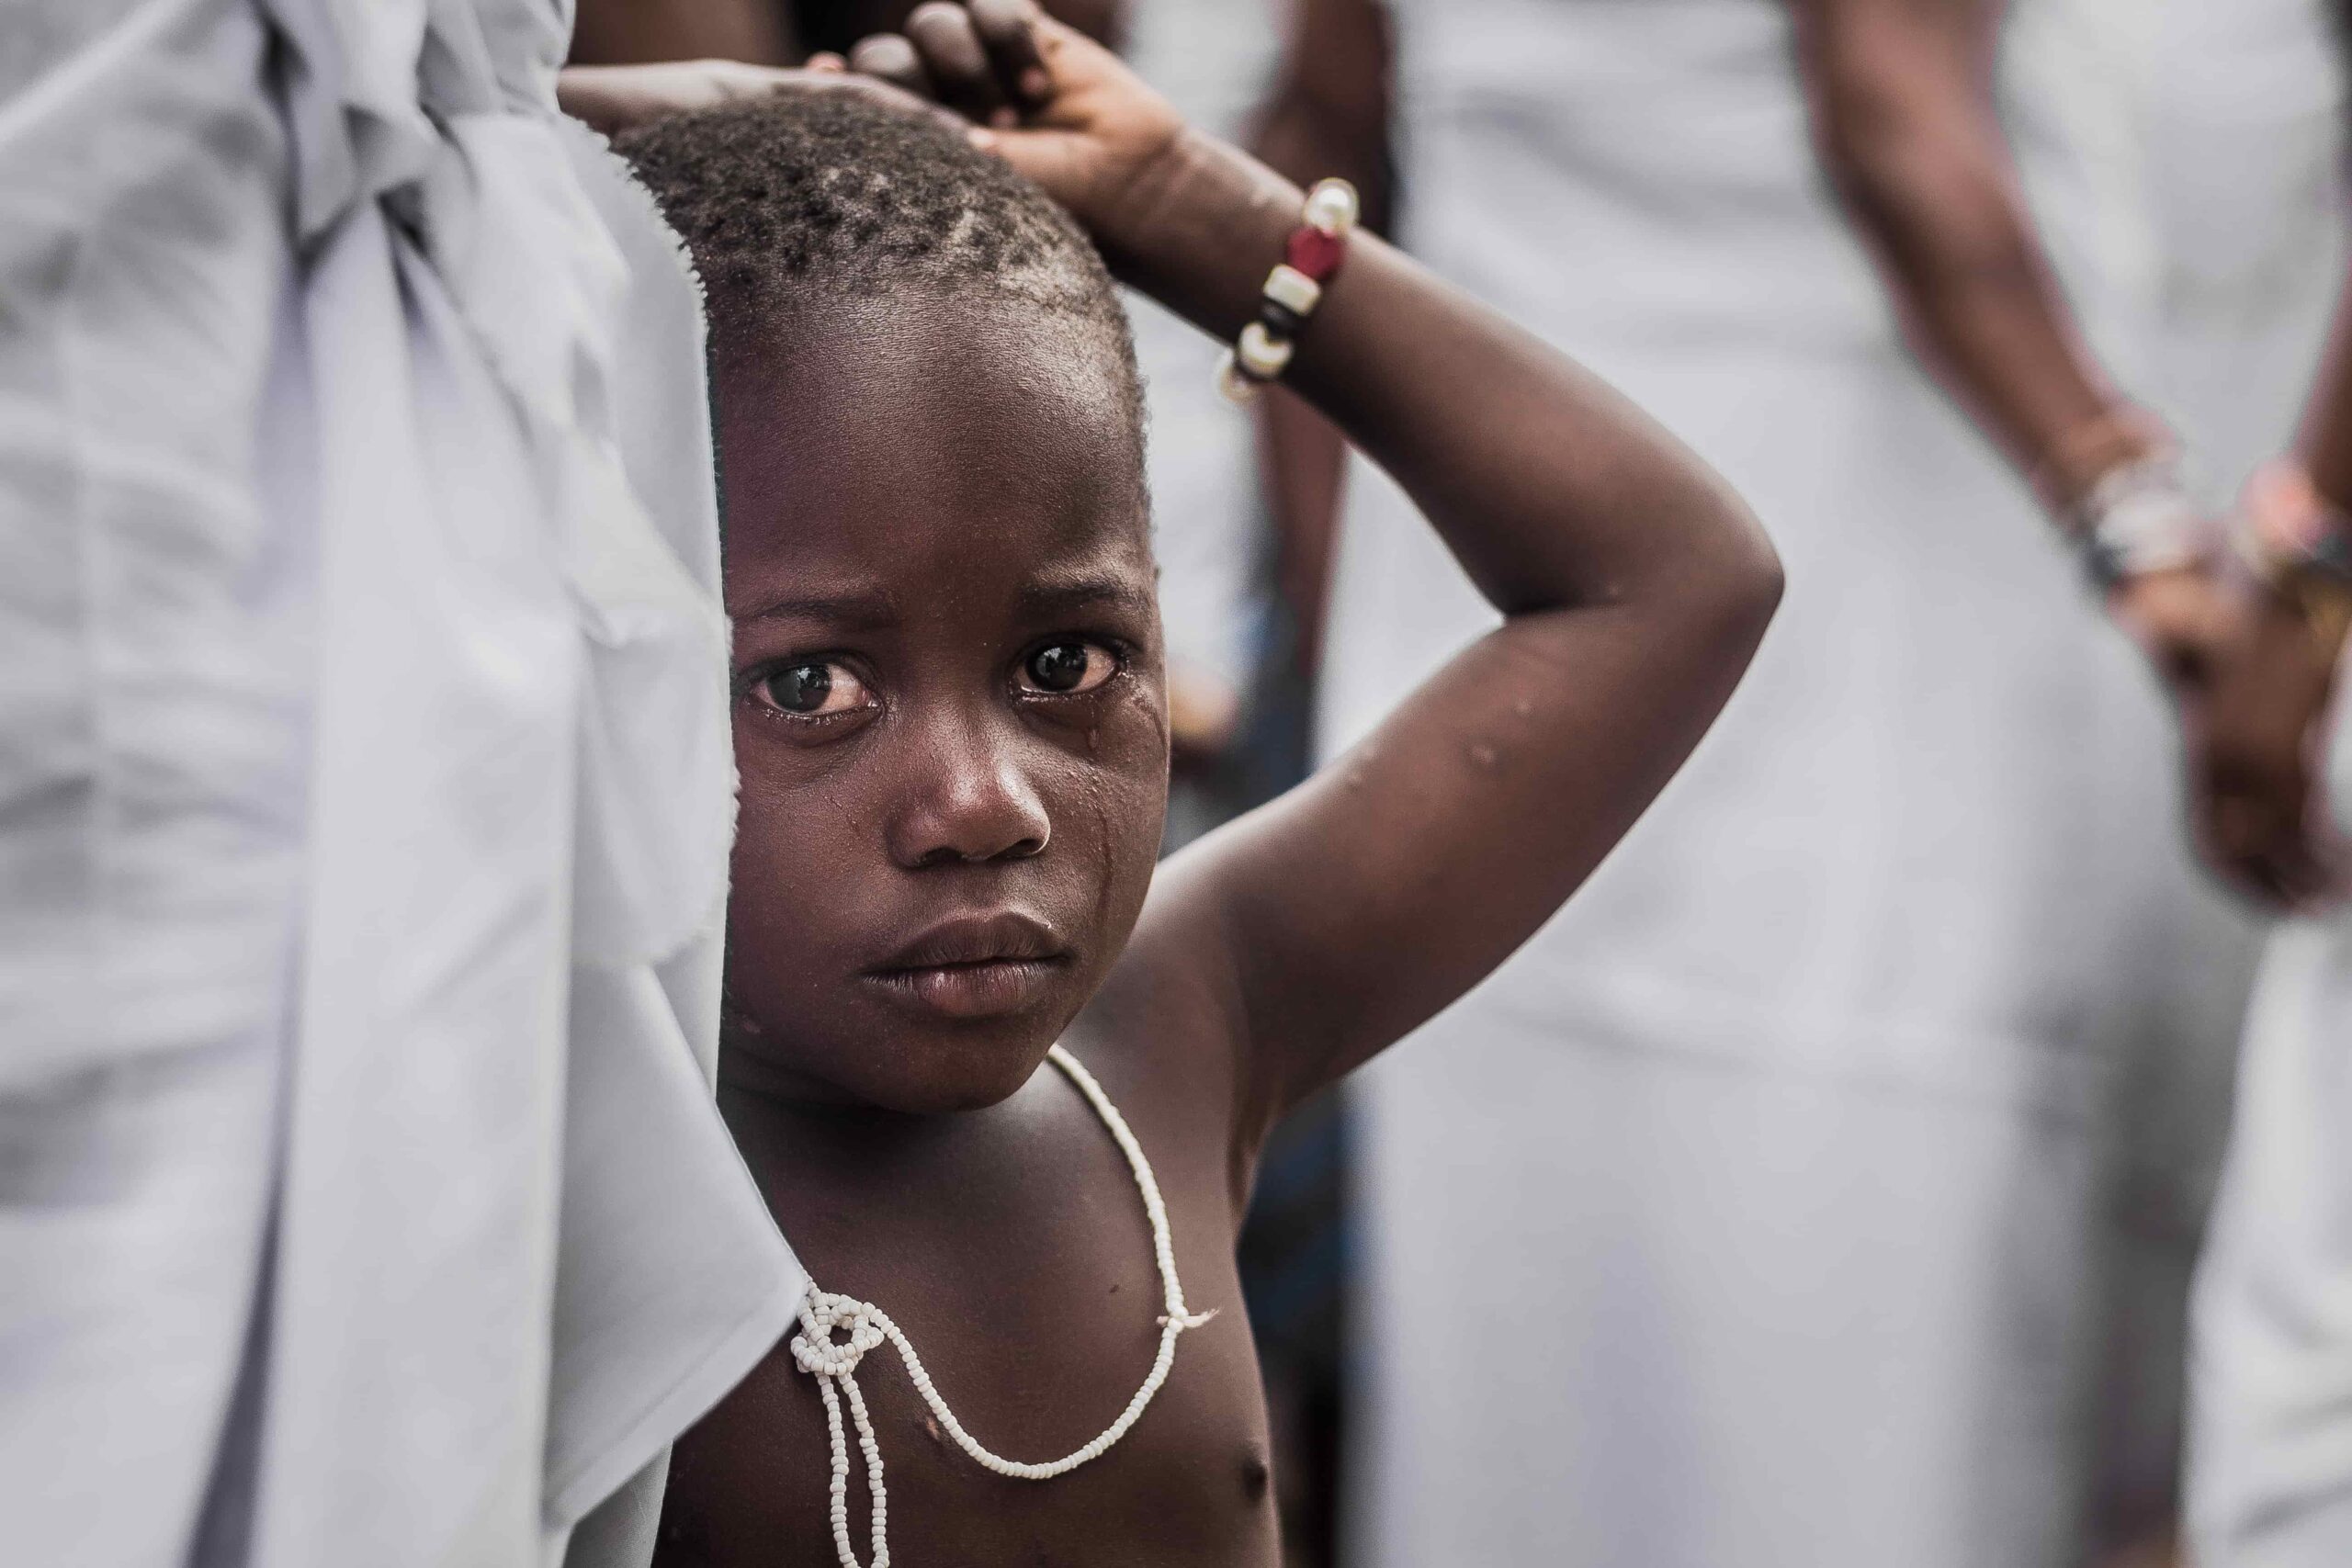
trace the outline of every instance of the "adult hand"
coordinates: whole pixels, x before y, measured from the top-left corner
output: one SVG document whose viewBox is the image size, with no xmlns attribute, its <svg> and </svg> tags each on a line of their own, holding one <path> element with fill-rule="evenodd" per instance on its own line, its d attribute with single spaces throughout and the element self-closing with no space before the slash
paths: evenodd
<svg viewBox="0 0 2352 1568">
<path fill-rule="evenodd" d="M 2142 649 L 2176 701 L 2198 696 L 2211 683 L 2219 663 L 2237 636 L 2244 619 L 2244 605 L 2215 573 L 2199 567 L 2142 573 L 2124 580 L 2112 592 L 2108 604 L 2111 617 Z"/>
<path fill-rule="evenodd" d="M 2184 711 L 2184 728 L 2189 751 L 2193 824 L 2201 853 L 2222 879 L 2264 902 L 2285 908 L 2307 908 L 2337 890 L 2340 874 L 2335 829 L 2324 821 L 2314 784 L 2320 760 L 2319 735 L 2330 700 L 2342 638 L 2341 622 L 2323 627 L 2299 604 L 2266 588 L 2256 595 L 2194 707 Z"/>
<path fill-rule="evenodd" d="M 2284 908 L 2305 906 L 2327 893 L 2335 880 L 2328 833 L 2312 818 L 2314 736 L 2331 694 L 2337 639 L 2321 634 L 2301 608 L 2275 592 L 2229 581 L 2217 570 L 2186 569 L 2143 574 L 2120 584 L 2110 601 L 2110 613 L 2150 658 L 2177 709 L 2187 762 L 2191 834 L 2208 866 L 2229 886 L 2261 903 Z"/>
<path fill-rule="evenodd" d="M 636 65 L 571 66 L 559 73 L 557 98 L 562 111 L 609 136 L 662 118 L 756 99 L 782 92 L 849 93 L 916 114 L 939 116 L 940 108 L 873 75 L 850 73 L 839 55 L 813 55 L 805 69 L 784 69 L 722 60 L 702 60 Z"/>
</svg>

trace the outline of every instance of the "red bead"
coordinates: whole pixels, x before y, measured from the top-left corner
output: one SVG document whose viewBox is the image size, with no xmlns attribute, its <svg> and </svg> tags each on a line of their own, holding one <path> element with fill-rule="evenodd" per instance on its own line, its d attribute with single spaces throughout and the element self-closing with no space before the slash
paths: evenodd
<svg viewBox="0 0 2352 1568">
<path fill-rule="evenodd" d="M 1288 265 L 1319 284 L 1329 282 L 1338 270 L 1344 253 L 1345 243 L 1342 238 L 1303 225 L 1290 235 L 1285 249 L 1285 260 Z"/>
</svg>

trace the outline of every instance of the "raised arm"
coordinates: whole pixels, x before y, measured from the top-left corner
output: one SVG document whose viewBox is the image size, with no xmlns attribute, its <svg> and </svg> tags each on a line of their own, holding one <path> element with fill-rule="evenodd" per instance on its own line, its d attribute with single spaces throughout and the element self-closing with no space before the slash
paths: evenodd
<svg viewBox="0 0 2352 1568">
<path fill-rule="evenodd" d="M 1274 806 L 1234 825 L 1173 862 L 1136 940 L 1149 962 L 1195 964 L 1240 1024 L 1243 1137 L 1461 995 L 1532 934 L 1614 844 L 1688 754 L 1743 672 L 1779 597 L 1779 568 L 1761 533 L 1713 473 L 1596 378 L 1370 237 L 1360 235 L 1306 331 L 1286 380 L 1397 478 L 1504 620 L 1425 685 L 1363 746 Z M 1302 191 L 1263 165 L 1189 129 L 1110 56 L 1064 29 L 1043 27 L 1041 90 L 1017 129 L 975 133 L 1061 198 L 1091 230 L 1115 269 L 1218 338 L 1231 339 L 1254 314 L 1261 286 L 1300 218 Z M 1019 0 L 955 13 L 995 40 L 1000 81 L 1022 79 Z M 956 77 L 955 49 L 922 39 L 932 85 L 983 117 L 1001 88 Z M 917 13 L 916 28 L 945 29 L 944 6 Z"/>
<path fill-rule="evenodd" d="M 1597 379 L 1374 239 L 1360 239 L 1306 333 L 1286 380 L 1404 486 L 1504 622 L 1420 688 L 1363 746 L 1273 806 L 1233 826 L 1171 866 L 1159 918 L 1212 931 L 1247 1020 L 1249 1110 L 1267 1120 L 1410 1030 L 1484 976 L 1548 918 L 1631 825 L 1702 735 L 1747 665 L 1779 594 L 1778 567 L 1759 531 L 1713 473 Z M 1300 207 L 1297 188 L 1236 153 L 1188 134 L 1166 168 L 1166 186 L 1131 231 L 1106 231 L 1127 273 L 1220 338 L 1239 330 Z"/>
</svg>

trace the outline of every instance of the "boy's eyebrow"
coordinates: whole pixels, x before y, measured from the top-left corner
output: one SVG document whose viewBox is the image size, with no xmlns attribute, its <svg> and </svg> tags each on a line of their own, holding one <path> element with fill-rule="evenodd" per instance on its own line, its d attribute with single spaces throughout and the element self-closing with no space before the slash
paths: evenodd
<svg viewBox="0 0 2352 1568">
<path fill-rule="evenodd" d="M 1050 615 L 1110 604 L 1138 614 L 1148 614 L 1156 605 L 1156 595 L 1124 578 L 1105 575 L 1082 577 L 1060 581 L 1035 581 L 1023 585 L 1019 595 L 1021 609 L 1030 615 Z"/>
<path fill-rule="evenodd" d="M 817 620 L 853 627 L 868 628 L 895 625 L 900 618 L 894 602 L 887 595 L 876 591 L 860 591 L 835 594 L 800 594 L 771 601 L 753 609 L 732 615 L 737 623 L 780 618 Z"/>
</svg>

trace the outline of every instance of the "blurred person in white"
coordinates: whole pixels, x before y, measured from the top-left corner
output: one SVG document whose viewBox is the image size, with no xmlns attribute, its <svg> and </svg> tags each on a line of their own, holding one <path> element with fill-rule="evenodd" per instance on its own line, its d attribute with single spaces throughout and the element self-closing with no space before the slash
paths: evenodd
<svg viewBox="0 0 2352 1568">
<path fill-rule="evenodd" d="M 2248 1018 L 2225 1180 L 2196 1282 L 2188 1514 L 2194 1561 L 2203 1568 L 2324 1568 L 2352 1561 L 2352 908 L 2338 899 L 2282 925 L 2270 940 Z M 2269 556 L 2267 573 L 2278 588 L 2261 682 L 2222 723 L 2256 735 L 2251 754 L 2306 758 L 2316 816 L 2335 825 L 2352 821 L 2352 734 L 2341 712 L 2338 663 L 2352 609 L 2352 348 L 2340 318 L 2330 364 L 2296 453 L 2251 488 L 2240 525 L 2246 536 L 2327 540 L 2324 561 L 2298 562 L 2299 544 Z"/>
<path fill-rule="evenodd" d="M 564 0 L 32 0 L 0 21 L 0 1561 L 40 1566 L 515 1564 L 643 1562 L 664 1448 L 775 1341 L 801 1282 L 709 1101 L 732 777 L 699 304 L 668 233 L 593 135 L 558 117 L 553 89 L 571 19 Z"/>
<path fill-rule="evenodd" d="M 2340 879 L 2331 899 L 2280 927 L 2270 940 L 2248 1018 L 2225 1178 L 2198 1280 L 2193 1327 L 2188 1519 L 2194 1559 L 2202 1568 L 2322 1568 L 2352 1561 L 2352 909 Z M 2345 629 L 2352 615 L 2352 282 L 2348 276 L 2329 349 L 2294 448 L 2249 485 L 2234 524 L 2242 552 L 2267 591 L 2261 663 L 2216 709 L 2216 728 L 2256 765 L 2299 765 L 2309 794 L 2309 825 L 2343 866 L 2344 824 L 2352 823 L 2352 728 L 2342 713 Z M 2352 49 L 2352 7 L 2338 6 L 2339 43 Z"/>
<path fill-rule="evenodd" d="M 1513 964 L 1370 1075 L 1364 1091 L 1367 1431 L 1352 1483 L 1356 1563 L 2057 1566 L 2165 1532 L 2181 1292 L 2226 1068 L 2252 934 L 2188 864 L 2164 694 L 2201 743 L 2211 674 L 2237 645 L 2230 596 L 2190 564 L 2199 520 L 2169 450 L 2185 431 L 2220 497 L 2290 423 L 2341 253 L 2330 188 L 2335 83 L 2312 0 L 1402 0 L 1393 17 L 1402 236 L 1427 262 L 1615 377 L 1751 498 L 1789 561 L 1789 607 L 1722 725 L 1609 864 Z M 1323 685 L 1324 753 L 1349 746 L 1434 662 L 1487 625 L 1448 563 L 1419 547 L 1390 489 L 1358 465 L 1339 549 Z M 1364 173 L 1380 122 L 1384 15 L 1368 0 L 1304 0 L 1273 123 L 1287 160 Z M 2307 895 L 2321 869 L 2257 781 L 2211 767 L 2199 746 L 2192 807 L 2229 874 L 2270 898 Z M 1470 1348 L 1430 1353 L 1430 1301 L 1464 1320 Z M 2086 593 L 2070 553 L 2110 574 Z"/>
</svg>

